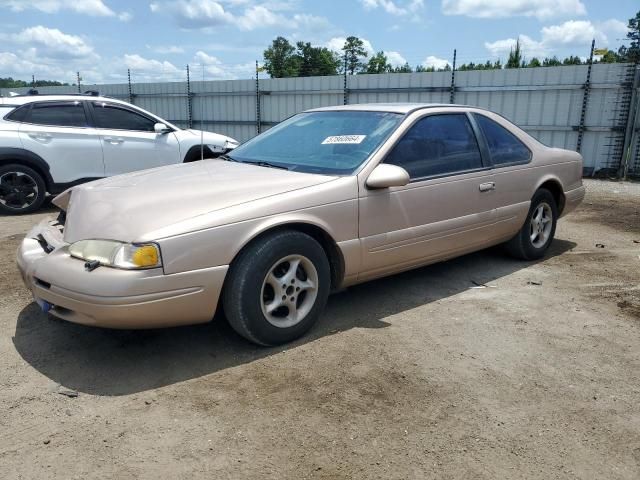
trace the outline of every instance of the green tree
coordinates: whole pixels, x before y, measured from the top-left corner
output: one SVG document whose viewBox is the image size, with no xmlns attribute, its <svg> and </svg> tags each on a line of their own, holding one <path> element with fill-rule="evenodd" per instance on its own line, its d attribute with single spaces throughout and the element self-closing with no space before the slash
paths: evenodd
<svg viewBox="0 0 640 480">
<path fill-rule="evenodd" d="M 543 60 L 542 65 L 543 66 L 547 67 L 558 66 L 562 65 L 562 64 L 559 59 L 555 56 L 551 57 L 547 57 Z"/>
<path fill-rule="evenodd" d="M 515 48 L 511 48 L 507 62 L 505 68 L 520 68 L 523 63 L 523 58 L 519 41 L 519 38 L 516 43 Z"/>
<path fill-rule="evenodd" d="M 49 86 L 68 86 L 68 83 L 62 83 L 57 81 L 45 80 L 37 80 L 33 86 L 31 82 L 15 79 L 15 80 L 11 77 L 6 78 L 0 78 L 0 88 L 18 88 L 36 86 L 34 87 Z"/>
<path fill-rule="evenodd" d="M 347 72 L 353 75 L 354 73 L 363 69 L 364 65 L 363 60 L 368 56 L 366 51 L 364 48 L 364 43 L 360 38 L 353 36 L 348 36 L 342 49 L 345 53 L 346 59 L 346 68 Z"/>
<path fill-rule="evenodd" d="M 263 54 L 264 58 L 264 67 L 272 78 L 278 78 L 289 77 L 298 75 L 298 62 L 294 55 L 296 48 L 290 44 L 288 40 L 280 36 L 273 41 L 271 46 L 265 50 Z"/>
<path fill-rule="evenodd" d="M 614 63 L 618 62 L 623 61 L 619 56 L 617 53 L 612 50 L 608 50 L 600 59 L 597 63 Z"/>
<path fill-rule="evenodd" d="M 625 54 L 627 61 L 634 63 L 640 63 L 640 11 L 638 11 L 634 17 L 629 19 L 627 27 L 629 31 L 626 33 L 627 38 L 631 41 L 630 45 L 626 50 Z"/>
<path fill-rule="evenodd" d="M 571 55 L 563 60 L 562 64 L 565 65 L 579 65 L 583 64 L 582 60 L 577 56 Z"/>
<path fill-rule="evenodd" d="M 393 71 L 393 67 L 388 63 L 387 58 L 383 51 L 379 51 L 379 52 L 372 56 L 369 60 L 366 66 L 363 71 L 363 73 L 371 74 L 375 74 L 391 72 Z"/>
<path fill-rule="evenodd" d="M 394 73 L 412 73 L 413 71 L 412 67 L 410 66 L 408 62 L 405 62 L 405 64 L 401 66 L 398 66 L 392 69 L 393 74 Z"/>
<path fill-rule="evenodd" d="M 297 50 L 293 57 L 298 76 L 312 76 L 335 75 L 338 73 L 338 68 L 340 65 L 340 59 L 335 53 L 324 47 L 314 47 L 308 42 L 297 42 Z"/>
<path fill-rule="evenodd" d="M 528 62 L 527 66 L 528 68 L 532 68 L 541 67 L 542 65 L 539 59 L 535 57 L 534 57 Z"/>
</svg>

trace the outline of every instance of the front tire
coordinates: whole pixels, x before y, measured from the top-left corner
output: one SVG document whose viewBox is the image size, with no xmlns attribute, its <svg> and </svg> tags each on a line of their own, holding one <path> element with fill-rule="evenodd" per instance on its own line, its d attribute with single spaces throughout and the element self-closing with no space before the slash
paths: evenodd
<svg viewBox="0 0 640 480">
<path fill-rule="evenodd" d="M 323 310 L 330 290 L 330 269 L 327 257 L 321 245 L 311 237 L 299 231 L 279 231 L 249 245 L 232 264 L 225 285 L 222 299 L 225 313 L 230 324 L 236 332 L 251 342 L 265 346 L 279 345 L 298 338 L 308 331 L 316 322 Z"/>
<path fill-rule="evenodd" d="M 516 236 L 506 243 L 506 248 L 511 255 L 517 258 L 525 260 L 534 260 L 542 258 L 545 254 L 554 237 L 558 215 L 558 211 L 556 202 L 552 194 L 547 190 L 542 188 L 537 190 L 532 199 L 526 221 L 521 229 Z"/>
<path fill-rule="evenodd" d="M 18 164 L 10 164 L 8 165 L 0 166 L 0 213 L 5 214 L 12 215 L 32 213 L 41 207 L 46 197 L 46 185 L 41 175 L 34 170 L 26 166 Z"/>
</svg>

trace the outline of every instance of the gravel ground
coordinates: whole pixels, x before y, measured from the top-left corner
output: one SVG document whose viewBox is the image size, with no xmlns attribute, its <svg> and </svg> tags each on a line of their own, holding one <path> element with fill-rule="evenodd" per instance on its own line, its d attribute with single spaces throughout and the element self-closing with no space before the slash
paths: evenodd
<svg viewBox="0 0 640 480">
<path fill-rule="evenodd" d="M 221 319 L 208 325 L 156 331 L 111 331 L 78 326 L 49 318 L 40 312 L 21 283 L 14 262 L 14 252 L 25 230 L 47 213 L 18 218 L 0 218 L 0 478 L 175 478 L 386 478 L 526 478 L 547 479 L 640 478 L 640 243 L 640 184 L 587 181 L 588 197 L 577 212 L 560 221 L 554 243 L 545 261 L 530 263 L 513 261 L 496 248 L 356 287 L 331 297 L 324 318 L 309 336 L 284 348 L 259 349 L 241 340 Z"/>
</svg>

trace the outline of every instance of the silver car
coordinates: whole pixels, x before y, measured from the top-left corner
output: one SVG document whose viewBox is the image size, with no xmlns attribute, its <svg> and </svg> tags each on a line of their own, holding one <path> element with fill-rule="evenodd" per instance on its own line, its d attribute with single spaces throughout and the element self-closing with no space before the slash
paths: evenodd
<svg viewBox="0 0 640 480">
<path fill-rule="evenodd" d="M 298 114 L 217 159 L 166 167 L 108 178 L 68 189 L 53 201 L 63 211 L 58 219 L 41 222 L 25 237 L 16 259 L 26 284 L 44 310 L 70 322 L 117 328 L 150 328 L 209 322 L 220 305 L 233 328 L 248 340 L 265 346 L 283 343 L 301 336 L 317 321 L 332 290 L 437 262 L 501 243 L 515 256 L 525 259 L 542 258 L 553 238 L 558 218 L 574 209 L 584 197 L 580 154 L 543 145 L 499 115 L 476 107 L 422 104 L 373 104 L 321 108 Z"/>
</svg>

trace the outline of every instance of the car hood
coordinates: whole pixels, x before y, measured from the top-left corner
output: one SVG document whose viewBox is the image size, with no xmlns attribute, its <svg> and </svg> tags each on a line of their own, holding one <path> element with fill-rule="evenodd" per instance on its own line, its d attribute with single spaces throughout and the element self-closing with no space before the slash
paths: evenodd
<svg viewBox="0 0 640 480">
<path fill-rule="evenodd" d="M 112 177 L 73 187 L 57 197 L 53 203 L 67 210 L 64 234 L 64 240 L 69 243 L 84 239 L 109 239 L 130 242 L 137 241 L 146 234 L 195 217 L 242 204 L 331 181 L 337 177 L 301 173 L 212 159 L 184 164 L 174 165 Z M 251 218 L 251 211 L 247 209 L 247 218 Z"/>
<path fill-rule="evenodd" d="M 199 143 L 201 138 L 204 145 L 217 145 L 222 147 L 233 148 L 239 143 L 236 140 L 230 137 L 217 133 L 192 129 L 174 131 L 179 141 L 186 141 L 190 143 L 196 141 Z"/>
</svg>

